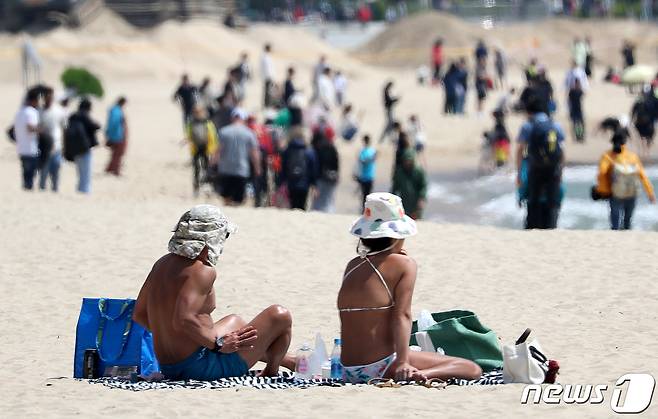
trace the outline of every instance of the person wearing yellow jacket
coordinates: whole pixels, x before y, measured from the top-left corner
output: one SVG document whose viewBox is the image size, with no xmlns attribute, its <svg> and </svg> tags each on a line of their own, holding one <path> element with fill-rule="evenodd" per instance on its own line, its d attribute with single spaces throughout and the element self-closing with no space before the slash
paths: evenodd
<svg viewBox="0 0 658 419">
<path fill-rule="evenodd" d="M 215 155 L 218 149 L 218 144 L 217 131 L 213 122 L 207 118 L 206 111 L 200 106 L 196 106 L 193 110 L 192 117 L 186 127 L 186 138 L 189 143 L 194 173 L 193 187 L 195 195 L 198 194 L 201 182 L 206 180 L 207 172 L 210 158 Z"/>
<path fill-rule="evenodd" d="M 636 202 L 638 177 L 651 203 L 656 203 L 653 187 L 646 175 L 642 164 L 638 155 L 627 149 L 625 145 L 628 133 L 624 130 L 617 130 L 612 138 L 613 148 L 603 154 L 599 162 L 598 181 L 593 194 L 595 198 L 609 198 L 610 206 L 610 221 L 612 230 L 630 230 L 632 217 Z"/>
</svg>

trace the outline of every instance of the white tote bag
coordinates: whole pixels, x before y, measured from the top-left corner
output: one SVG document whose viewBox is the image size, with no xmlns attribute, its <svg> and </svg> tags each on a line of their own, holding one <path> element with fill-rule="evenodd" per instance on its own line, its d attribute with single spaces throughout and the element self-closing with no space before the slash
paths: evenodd
<svg viewBox="0 0 658 419">
<path fill-rule="evenodd" d="M 504 383 L 516 383 L 539 384 L 544 383 L 548 369 L 548 358 L 544 355 L 539 342 L 535 339 L 527 340 L 531 330 L 527 328 L 514 345 L 503 345 L 503 356 L 504 360 L 503 373 Z"/>
</svg>

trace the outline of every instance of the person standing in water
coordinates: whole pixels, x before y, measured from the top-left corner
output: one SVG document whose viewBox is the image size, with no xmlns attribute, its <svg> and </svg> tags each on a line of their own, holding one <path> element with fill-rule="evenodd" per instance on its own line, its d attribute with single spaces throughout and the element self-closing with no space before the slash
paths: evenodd
<svg viewBox="0 0 658 419">
<path fill-rule="evenodd" d="M 632 218 L 636 203 L 638 193 L 637 188 L 637 181 L 640 180 L 650 202 L 655 204 L 656 200 L 652 185 L 645 173 L 639 157 L 634 153 L 627 149 L 626 144 L 628 133 L 626 129 L 620 128 L 615 131 L 611 140 L 613 145 L 612 149 L 604 153 L 599 161 L 598 181 L 593 194 L 596 199 L 608 198 L 610 206 L 610 224 L 612 230 L 627 230 L 631 229 Z"/>
<path fill-rule="evenodd" d="M 524 160 L 528 168 L 527 205 L 526 229 L 553 229 L 557 227 L 557 222 L 560 206 L 560 189 L 563 164 L 565 159 L 562 145 L 564 140 L 564 135 L 560 125 L 553 121 L 545 111 L 541 98 L 534 96 L 529 98 L 525 110 L 528 115 L 528 119 L 522 127 L 519 134 L 516 154 L 517 166 L 517 186 L 522 186 L 522 167 Z"/>
<path fill-rule="evenodd" d="M 376 193 L 367 196 L 363 216 L 356 220 L 350 232 L 360 240 L 357 248 L 358 256 L 352 259 L 346 266 L 337 302 L 341 325 L 343 379 L 349 383 L 362 384 L 374 379 L 416 380 L 461 378 L 470 380 L 480 378 L 482 369 L 472 361 L 431 352 L 412 352 L 409 348 L 412 327 L 411 304 L 417 273 L 417 265 L 404 249 L 404 240 L 417 234 L 417 224 L 406 214 L 400 197 L 387 193 Z"/>
</svg>

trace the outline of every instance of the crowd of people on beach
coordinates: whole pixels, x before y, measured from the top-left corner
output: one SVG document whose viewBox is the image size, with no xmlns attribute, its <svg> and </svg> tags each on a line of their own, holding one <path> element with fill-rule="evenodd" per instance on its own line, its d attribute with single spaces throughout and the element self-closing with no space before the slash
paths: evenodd
<svg viewBox="0 0 658 419">
<path fill-rule="evenodd" d="M 193 84 L 187 74 L 183 76 L 172 98 L 180 103 L 186 139 L 190 147 L 194 177 L 193 192 L 199 194 L 204 183 L 221 196 L 225 205 L 243 205 L 251 195 L 256 207 L 269 206 L 326 212 L 335 212 L 336 188 L 340 180 L 341 160 L 336 145 L 337 140 L 353 141 L 360 135 L 363 146 L 359 152 L 357 164 L 352 173 L 364 199 L 373 189 L 377 168 L 377 152 L 370 135 L 360 130 L 360 120 L 348 99 L 348 80 L 345 74 L 330 67 L 326 56 L 321 56 L 312 70 L 310 96 L 306 96 L 296 80 L 296 67 L 287 67 L 284 81 L 280 82 L 271 55 L 273 45 L 265 44 L 260 59 L 260 80 L 263 86 L 262 119 L 244 109 L 244 102 L 249 89 L 247 82 L 254 78 L 246 53 L 242 54 L 237 64 L 228 69 L 227 81 L 221 89 L 215 90 L 209 78 L 205 78 L 199 86 Z M 398 100 L 392 92 L 394 85 L 393 80 L 384 87 L 383 96 L 386 123 L 378 142 L 389 141 L 396 145 L 396 157 L 391 179 L 391 190 L 400 194 L 413 217 L 421 218 L 426 197 L 427 179 L 417 156 L 423 152 L 425 137 L 417 115 L 411 115 L 404 127 L 394 116 L 394 107 Z M 334 120 L 335 112 L 341 115 L 338 124 Z"/>
<path fill-rule="evenodd" d="M 77 110 L 73 112 L 69 111 L 70 103 L 74 100 L 70 91 L 56 96 L 55 91 L 52 87 L 40 84 L 29 88 L 8 132 L 8 136 L 16 145 L 16 150 L 21 162 L 22 186 L 24 190 L 33 190 L 35 181 L 38 175 L 38 186 L 41 191 L 48 189 L 48 183 L 52 192 L 58 192 L 60 187 L 60 169 L 64 160 L 75 164 L 77 172 L 77 191 L 84 194 L 91 194 L 92 172 L 92 150 L 99 145 L 97 134 L 102 126 L 91 118 L 92 102 L 87 97 L 80 98 Z M 110 175 L 120 176 L 123 157 L 126 149 L 128 132 L 124 109 L 127 99 L 121 96 L 109 110 L 105 132 L 106 144 L 110 151 L 110 158 L 105 171 Z"/>
<path fill-rule="evenodd" d="M 418 115 L 410 114 L 405 121 L 396 114 L 402 96 L 396 93 L 395 79 L 386 81 L 381 92 L 384 126 L 376 142 L 361 126 L 363 111 L 357 112 L 349 100 L 349 80 L 345 73 L 332 67 L 324 54 L 312 68 L 310 93 L 296 81 L 297 68 L 291 64 L 281 76 L 272 59 L 273 45 L 264 44 L 257 71 L 253 71 L 246 51 L 226 71 L 226 81 L 220 86 L 207 77 L 196 85 L 185 73 L 171 98 L 181 106 L 185 140 L 189 147 L 193 172 L 192 190 L 196 196 L 205 188 L 221 196 L 225 205 L 236 206 L 252 200 L 256 207 L 269 206 L 334 213 L 336 209 L 336 191 L 344 169 L 336 141 L 362 142 L 351 177 L 358 184 L 360 203 L 377 188 L 378 147 L 389 143 L 396 149 L 387 190 L 400 196 L 411 218 L 422 219 L 427 202 L 426 146 L 427 139 Z M 468 92 L 477 99 L 473 110 L 479 119 L 484 116 L 485 102 L 497 89 L 500 93 L 492 113 L 494 127 L 483 134 L 483 159 L 489 172 L 515 159 L 519 204 L 527 207 L 526 228 L 556 228 L 565 189 L 562 180 L 566 131 L 553 119 L 561 103 L 541 56 L 532 58 L 523 69 L 526 85 L 518 89 L 508 84 L 509 59 L 501 44 L 492 48 L 482 39 L 475 44 L 470 68 L 466 55 L 449 61 L 444 56 L 445 40 L 437 39 L 431 48 L 429 77 L 419 77 L 419 82 L 441 87 L 444 92 L 443 112 L 448 115 L 465 115 Z M 40 189 L 44 190 L 49 179 L 52 191 L 58 191 L 61 159 L 76 163 L 79 193 L 91 193 L 91 160 L 101 126 L 91 118 L 92 101 L 82 96 L 77 111 L 68 111 L 71 95 L 56 97 L 53 87 L 39 85 L 29 89 L 9 133 L 16 145 L 22 168 L 23 189 L 32 189 L 38 173 Z M 601 159 L 596 199 L 611 199 L 611 228 L 630 228 L 633 205 L 625 205 L 628 223 L 616 222 L 618 210 L 612 185 L 622 177 L 617 159 L 630 161 L 625 169 L 642 182 L 651 201 L 654 194 L 638 159 L 624 145 L 634 131 L 641 140 L 641 156 L 648 157 L 658 117 L 658 77 L 637 96 L 628 118 L 619 118 L 619 127 L 611 130 L 615 152 Z M 571 47 L 571 65 L 563 78 L 564 102 L 570 122 L 570 134 L 576 144 L 586 142 L 588 129 L 583 101 L 591 86 L 596 60 L 590 38 L 577 37 Z M 111 156 L 105 171 L 119 177 L 128 139 L 128 126 L 125 111 L 127 100 L 121 96 L 109 110 L 104 136 Z M 260 112 L 246 112 L 244 105 L 252 82 L 259 77 L 263 90 Z M 510 151 L 514 135 L 507 130 L 506 118 L 513 112 L 528 116 L 516 138 L 516 151 Z M 635 48 L 631 41 L 623 41 L 620 68 L 627 69 L 636 65 Z M 620 83 L 615 70 L 609 68 L 603 80 Z M 629 200 L 629 191 L 619 198 Z"/>
<path fill-rule="evenodd" d="M 444 75 L 443 40 L 438 38 L 431 50 L 432 84 L 443 86 L 445 93 L 444 114 L 463 114 L 465 98 L 469 85 L 475 87 L 477 116 L 482 116 L 483 105 L 490 91 L 496 88 L 506 89 L 493 110 L 494 128 L 484 133 L 484 143 L 481 167 L 485 166 L 488 173 L 508 163 L 512 138 L 506 127 L 506 116 L 513 112 L 523 113 L 528 116 L 516 139 L 517 147 L 515 154 L 519 203 L 527 208 L 525 229 L 556 229 L 565 189 L 562 183 L 562 171 L 565 164 L 564 146 L 565 132 L 554 119 L 559 102 L 546 68 L 537 58 L 532 58 L 524 69 L 526 84 L 517 97 L 516 88 L 507 86 L 506 73 L 508 66 L 506 55 L 502 47 L 496 47 L 493 62 L 488 63 L 488 47 L 482 39 L 478 41 L 474 50 L 475 71 L 472 85 L 469 80 L 466 56 L 459 58 L 450 63 Z M 652 82 L 646 84 L 634 103 L 628 118 L 614 119 L 618 122 L 616 128 L 610 128 L 609 120 L 603 124 L 612 134 L 613 149 L 601 158 L 597 183 L 593 190 L 593 199 L 607 199 L 610 203 L 610 224 L 612 229 L 630 229 L 633 211 L 638 193 L 637 184 L 641 182 L 650 201 L 655 202 L 652 185 L 646 177 L 640 159 L 625 146 L 632 125 L 640 139 L 642 154 L 646 157 L 652 144 L 658 113 L 658 74 Z M 595 60 L 590 38 L 574 38 L 572 49 L 572 62 L 564 80 L 565 103 L 571 126 L 571 134 L 575 143 L 584 143 L 586 139 L 585 111 L 582 102 L 590 87 Z M 622 68 L 627 69 L 635 65 L 634 45 L 625 39 L 621 48 Z M 617 73 L 610 67 L 603 81 L 621 83 L 621 77 L 614 79 L 609 75 Z M 495 77 L 489 76 L 488 67 L 494 67 Z M 624 188 L 620 186 L 612 189 L 612 185 L 627 184 Z"/>
</svg>

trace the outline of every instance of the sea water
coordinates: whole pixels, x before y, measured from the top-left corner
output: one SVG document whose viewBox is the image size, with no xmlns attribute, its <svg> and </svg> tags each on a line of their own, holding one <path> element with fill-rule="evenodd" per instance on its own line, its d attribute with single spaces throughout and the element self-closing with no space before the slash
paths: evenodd
<svg viewBox="0 0 658 419">
<path fill-rule="evenodd" d="M 489 176 L 477 177 L 472 174 L 463 174 L 449 177 L 438 176 L 432 180 L 428 192 L 428 206 L 425 218 L 432 221 L 486 225 L 518 229 L 523 227 L 525 216 L 525 208 L 519 208 L 515 184 L 515 173 L 508 171 L 501 171 Z M 609 201 L 593 201 L 590 195 L 591 187 L 595 184 L 597 173 L 597 166 L 575 166 L 565 168 L 563 174 L 563 183 L 565 187 L 565 195 L 562 205 L 557 227 L 567 229 L 609 229 Z M 639 196 L 633 219 L 633 230 L 658 231 L 658 205 L 651 205 L 646 197 L 643 188 L 639 186 Z M 658 166 L 646 167 L 646 172 L 656 189 L 658 186 Z"/>
</svg>

